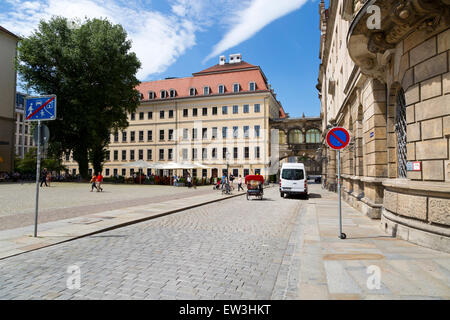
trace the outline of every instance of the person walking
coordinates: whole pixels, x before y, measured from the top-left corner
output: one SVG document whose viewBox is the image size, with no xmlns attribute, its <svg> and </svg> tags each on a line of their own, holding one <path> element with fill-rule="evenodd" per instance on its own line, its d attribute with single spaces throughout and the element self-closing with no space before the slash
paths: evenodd
<svg viewBox="0 0 450 320">
<path fill-rule="evenodd" d="M 45 182 L 45 186 L 47 186 L 48 188 L 47 181 L 47 173 L 48 173 L 46 168 L 44 168 L 41 174 L 41 180 L 40 178 L 41 182 L 40 187 L 42 187 Z"/>
<path fill-rule="evenodd" d="M 89 192 L 93 192 L 93 189 L 96 188 L 98 192 L 98 188 L 96 186 L 96 178 L 98 178 L 94 175 L 96 174 L 94 174 L 91 179 L 90 181 L 91 185 L 91 191 Z"/>
<path fill-rule="evenodd" d="M 101 172 L 98 172 L 96 179 L 96 184 L 97 192 L 103 191 L 103 188 L 101 186 L 103 179 L 103 175 L 102 177 Z"/>
<path fill-rule="evenodd" d="M 51 181 L 52 177 L 50 172 L 48 172 L 46 178 L 47 184 L 48 182 L 48 187 L 50 187 L 51 183 Z"/>
<path fill-rule="evenodd" d="M 226 181 L 226 177 L 223 173 L 221 183 L 221 189 L 223 189 Z"/>
<path fill-rule="evenodd" d="M 187 180 L 188 188 L 191 188 L 191 181 L 192 181 L 190 176 L 188 173 Z"/>
<path fill-rule="evenodd" d="M 241 175 L 239 175 L 238 182 L 238 191 L 240 191 L 242 189 L 243 192 L 244 190 L 242 186 L 242 179 Z"/>
</svg>

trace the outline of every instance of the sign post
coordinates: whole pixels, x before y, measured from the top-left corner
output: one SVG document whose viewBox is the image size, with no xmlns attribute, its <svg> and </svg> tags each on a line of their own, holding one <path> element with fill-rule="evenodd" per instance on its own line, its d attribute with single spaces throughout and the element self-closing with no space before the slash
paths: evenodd
<svg viewBox="0 0 450 320">
<path fill-rule="evenodd" d="M 37 155 L 36 178 L 36 191 L 35 214 L 34 237 L 37 237 L 38 213 L 39 191 L 39 183 L 41 160 L 40 148 L 41 146 L 41 120 L 56 120 L 56 98 L 55 94 L 50 96 L 28 97 L 25 100 L 25 121 L 38 121 L 37 131 Z M 46 135 L 48 140 L 48 134 L 43 134 Z"/>
<path fill-rule="evenodd" d="M 344 128 L 340 127 L 335 127 L 328 131 L 326 138 L 328 146 L 333 149 L 337 150 L 337 173 L 338 177 L 337 180 L 338 202 L 339 224 L 339 239 L 346 239 L 346 234 L 342 232 L 342 220 L 341 197 L 341 177 L 340 166 L 341 168 L 340 161 L 340 150 L 344 148 L 349 144 L 350 140 L 350 135 L 348 131 Z"/>
</svg>

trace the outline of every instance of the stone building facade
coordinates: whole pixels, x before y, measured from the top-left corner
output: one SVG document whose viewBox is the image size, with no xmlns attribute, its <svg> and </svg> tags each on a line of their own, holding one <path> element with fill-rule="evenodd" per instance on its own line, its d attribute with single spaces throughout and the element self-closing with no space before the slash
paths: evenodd
<svg viewBox="0 0 450 320">
<path fill-rule="evenodd" d="M 324 174 L 328 188 L 336 189 L 336 153 L 325 145 L 325 135 L 331 126 L 343 126 L 351 132 L 352 142 L 341 154 L 344 199 L 370 217 L 381 221 L 381 227 L 388 233 L 421 245 L 450 252 L 450 72 L 450 0 L 377 0 L 361 1 L 354 0 L 332 1 L 326 9 L 323 1 L 319 4 L 321 34 L 319 79 L 317 87 L 321 101 Z"/>
<path fill-rule="evenodd" d="M 14 157 L 15 117 L 16 72 L 15 67 L 15 61 L 17 44 L 19 40 L 17 36 L 0 26 L 0 111 L 0 172 L 4 171 L 11 172 L 14 166 Z"/>
</svg>

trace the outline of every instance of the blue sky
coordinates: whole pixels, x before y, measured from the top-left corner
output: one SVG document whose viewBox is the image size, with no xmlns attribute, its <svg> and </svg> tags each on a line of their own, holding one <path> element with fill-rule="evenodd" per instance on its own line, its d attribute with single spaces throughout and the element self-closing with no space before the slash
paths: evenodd
<svg viewBox="0 0 450 320">
<path fill-rule="evenodd" d="M 320 112 L 320 104 L 315 86 L 320 62 L 318 57 L 320 36 L 318 8 L 319 0 L 142 0 L 135 1 L 115 0 L 45 0 L 39 1 L 5 0 L 0 3 L 0 25 L 17 34 L 24 36 L 30 35 L 37 26 L 40 19 L 48 19 L 53 15 L 59 15 L 74 19 L 102 17 L 123 25 L 133 43 L 133 48 L 143 65 L 137 76 L 141 81 L 161 79 L 168 77 L 184 77 L 218 63 L 219 54 L 227 56 L 233 53 L 241 53 L 244 61 L 261 66 L 284 108 L 292 117 L 309 116 L 318 116 Z"/>
</svg>

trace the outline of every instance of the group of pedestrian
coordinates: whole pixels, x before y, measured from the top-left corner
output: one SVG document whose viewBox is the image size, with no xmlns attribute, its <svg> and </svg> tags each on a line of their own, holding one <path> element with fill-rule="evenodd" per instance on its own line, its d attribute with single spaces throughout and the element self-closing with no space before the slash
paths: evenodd
<svg viewBox="0 0 450 320">
<path fill-rule="evenodd" d="M 222 176 L 221 183 L 221 189 L 223 189 L 225 185 L 230 184 L 232 185 L 234 190 L 234 184 L 235 176 L 231 174 L 229 177 L 225 175 Z M 237 180 L 238 186 L 238 191 L 242 190 L 242 191 L 244 190 L 242 186 L 242 177 L 243 176 L 239 175 Z"/>
<path fill-rule="evenodd" d="M 46 187 L 50 187 L 51 179 L 51 173 L 47 171 L 47 167 L 46 169 L 45 167 L 41 173 L 40 182 L 41 182 L 40 187 L 42 187 L 44 183 Z"/>
<path fill-rule="evenodd" d="M 96 192 L 102 192 L 103 190 L 103 188 L 101 186 L 103 179 L 103 175 L 102 177 L 101 172 L 97 172 L 99 173 L 96 175 L 94 174 L 91 179 L 90 181 L 91 187 L 91 191 L 89 192 L 93 192 L 94 188 L 98 191 Z"/>
</svg>

